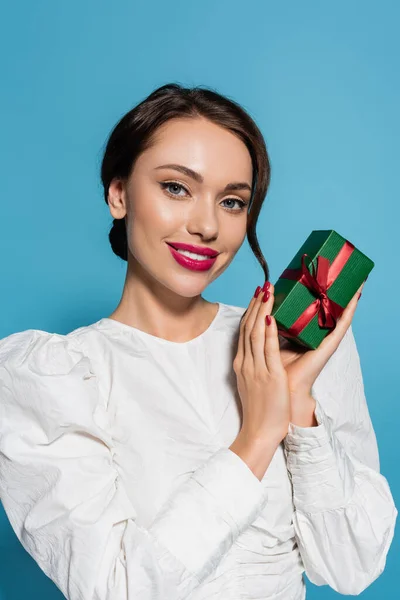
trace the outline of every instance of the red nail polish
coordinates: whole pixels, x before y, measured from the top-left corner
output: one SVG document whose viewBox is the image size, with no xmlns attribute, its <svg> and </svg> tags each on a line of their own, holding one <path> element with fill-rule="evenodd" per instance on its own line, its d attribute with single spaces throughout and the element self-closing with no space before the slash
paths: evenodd
<svg viewBox="0 0 400 600">
<path fill-rule="evenodd" d="M 270 296 L 270 292 L 268 291 L 267 291 L 263 293 L 265 294 L 264 295 L 262 299 L 262 302 L 267 302 L 267 300 L 268 300 Z"/>
<path fill-rule="evenodd" d="M 358 300 L 359 302 L 360 297 L 361 299 L 362 294 L 360 291 L 358 298 L 357 302 Z"/>
<path fill-rule="evenodd" d="M 257 298 L 261 290 L 261 287 L 259 286 L 258 285 L 255 291 L 254 296 L 256 298 Z"/>
<path fill-rule="evenodd" d="M 266 315 L 266 322 L 268 326 L 271 324 L 271 319 L 270 315 Z"/>
<path fill-rule="evenodd" d="M 270 282 L 268 281 L 266 282 L 265 282 L 262 289 L 264 290 L 264 293 L 270 286 Z"/>
</svg>

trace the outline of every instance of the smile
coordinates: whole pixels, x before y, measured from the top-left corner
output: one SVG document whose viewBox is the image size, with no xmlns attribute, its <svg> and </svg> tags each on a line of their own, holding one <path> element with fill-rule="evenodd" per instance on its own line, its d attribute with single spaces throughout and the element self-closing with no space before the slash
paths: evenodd
<svg viewBox="0 0 400 600">
<path fill-rule="evenodd" d="M 177 263 L 186 268 L 190 270 L 198 271 L 202 271 L 209 270 L 213 266 L 215 262 L 217 257 L 211 258 L 199 255 L 188 251 L 178 250 L 167 244 L 170 251 L 173 257 Z"/>
</svg>

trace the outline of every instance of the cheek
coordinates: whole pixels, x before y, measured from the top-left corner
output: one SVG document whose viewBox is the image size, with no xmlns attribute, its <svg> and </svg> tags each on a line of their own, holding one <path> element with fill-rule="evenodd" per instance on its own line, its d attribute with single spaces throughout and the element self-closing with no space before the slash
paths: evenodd
<svg viewBox="0 0 400 600">
<path fill-rule="evenodd" d="M 136 203 L 133 213 L 131 215 L 128 231 L 128 244 L 132 253 L 138 257 L 151 248 L 157 247 L 162 240 L 169 238 L 180 228 L 183 216 L 180 211 L 172 208 L 166 203 L 161 201 L 154 196 L 146 198 L 142 196 L 141 201 Z"/>
<path fill-rule="evenodd" d="M 182 211 L 178 207 L 178 203 L 170 202 L 166 202 L 164 198 L 158 193 L 141 195 L 140 200 L 135 204 L 134 219 L 143 226 L 150 227 L 152 231 L 162 230 L 180 221 L 184 216 Z"/>
<path fill-rule="evenodd" d="M 229 219 L 226 219 L 224 225 L 220 229 L 220 238 L 224 240 L 226 247 L 233 251 L 238 249 L 242 244 L 246 237 L 246 220 L 239 217 L 235 218 L 233 216 Z"/>
</svg>

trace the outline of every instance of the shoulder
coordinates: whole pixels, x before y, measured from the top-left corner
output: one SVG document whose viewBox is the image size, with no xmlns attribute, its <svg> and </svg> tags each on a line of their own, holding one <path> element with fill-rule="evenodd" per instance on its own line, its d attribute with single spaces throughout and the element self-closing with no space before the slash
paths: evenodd
<svg viewBox="0 0 400 600">
<path fill-rule="evenodd" d="M 26 406 L 43 408 L 46 403 L 60 405 L 67 397 L 71 399 L 88 394 L 94 398 L 96 394 L 94 375 L 89 357 L 81 342 L 84 335 L 85 328 L 81 328 L 66 335 L 39 330 L 31 329 L 14 333 L 0 340 L 0 396 L 3 407 L 9 401 Z"/>
<path fill-rule="evenodd" d="M 220 302 L 221 308 L 221 313 L 216 327 L 214 327 L 214 330 L 218 331 L 218 330 L 226 334 L 230 334 L 232 336 L 237 335 L 239 331 L 240 322 L 247 308 L 235 305 L 227 304 Z"/>
<path fill-rule="evenodd" d="M 92 362 L 81 341 L 85 339 L 85 327 L 65 335 L 30 329 L 12 334 L 0 340 L 0 438 L 17 431 L 19 435 L 25 434 L 37 443 L 45 444 L 56 439 L 64 433 L 84 430 L 108 443 L 108 435 L 96 421 L 97 416 L 103 422 L 107 418 L 101 397 L 98 379 L 92 367 Z"/>
<path fill-rule="evenodd" d="M 249 307 L 243 307 L 235 305 L 225 304 L 224 303 L 224 307 L 226 307 L 227 312 L 232 312 L 232 313 L 240 316 L 241 317 L 247 309 Z"/>
<path fill-rule="evenodd" d="M 225 321 L 235 323 L 240 323 L 240 321 L 247 309 L 247 307 L 242 307 L 240 306 L 221 303 L 222 304 L 223 316 Z"/>
<path fill-rule="evenodd" d="M 90 327 L 82 327 L 67 334 L 59 334 L 41 330 L 31 329 L 17 332 L 0 339 L 0 368 L 13 365 L 23 370 L 29 368 L 34 373 L 46 372 L 50 373 L 63 372 L 74 365 L 84 353 L 83 346 L 86 331 L 89 331 Z"/>
</svg>

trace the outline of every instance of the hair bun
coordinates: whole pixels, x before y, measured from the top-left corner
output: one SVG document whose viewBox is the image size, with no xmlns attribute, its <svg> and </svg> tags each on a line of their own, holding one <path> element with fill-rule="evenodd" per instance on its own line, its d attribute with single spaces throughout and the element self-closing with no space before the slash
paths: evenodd
<svg viewBox="0 0 400 600">
<path fill-rule="evenodd" d="M 113 252 L 122 259 L 126 261 L 128 260 L 127 247 L 127 236 L 126 229 L 125 218 L 119 219 L 114 218 L 112 226 L 109 233 L 109 241 L 111 245 Z"/>
</svg>

